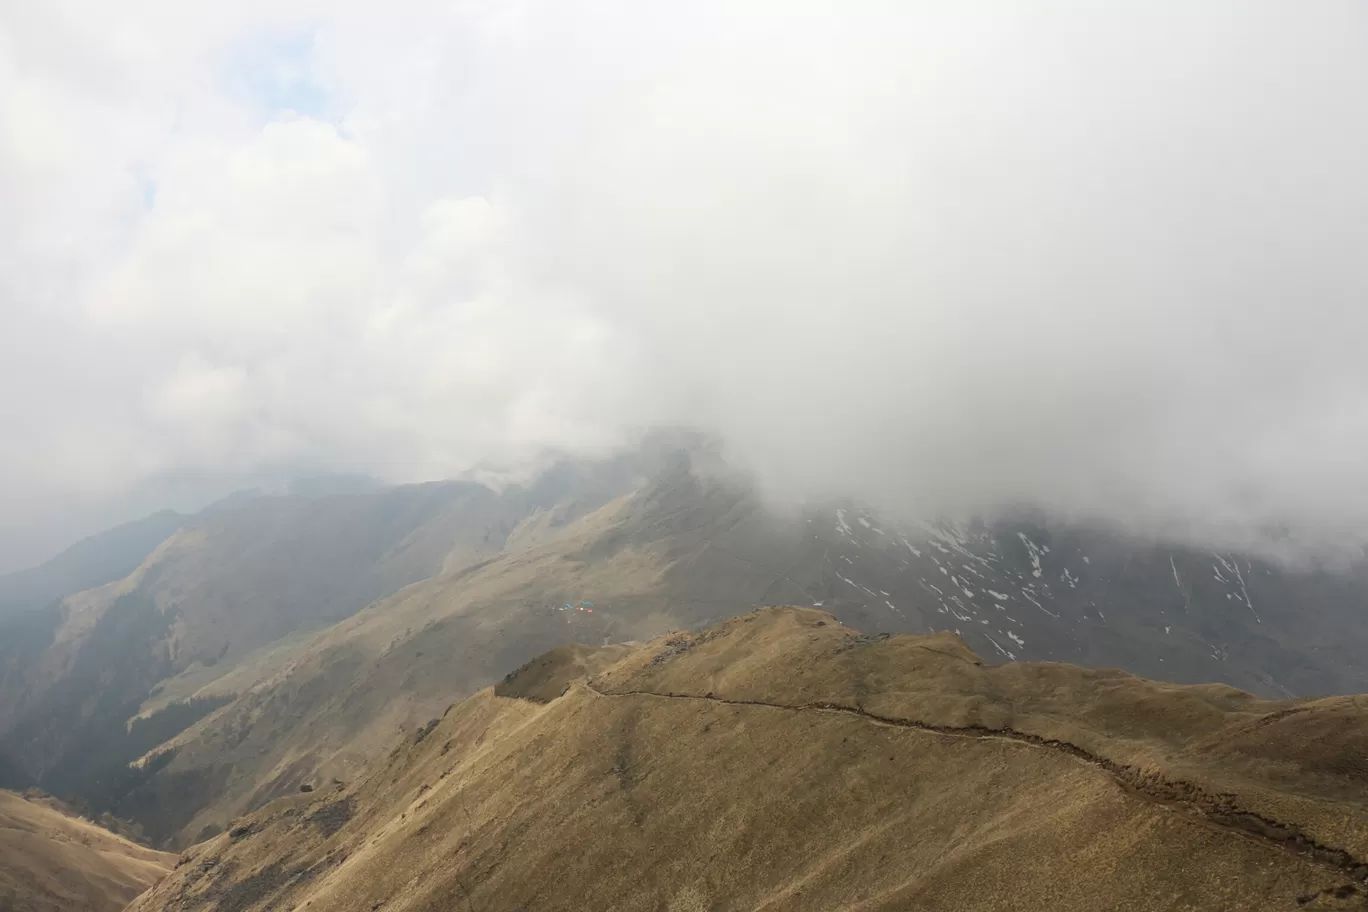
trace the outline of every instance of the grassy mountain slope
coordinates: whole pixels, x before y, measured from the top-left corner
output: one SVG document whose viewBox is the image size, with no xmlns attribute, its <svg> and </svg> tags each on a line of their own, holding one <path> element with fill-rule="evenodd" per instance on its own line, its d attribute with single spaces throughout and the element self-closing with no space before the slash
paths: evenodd
<svg viewBox="0 0 1368 912">
<path fill-rule="evenodd" d="M 0 576 L 0 619 L 17 612 L 41 608 L 65 596 L 121 579 L 134 570 L 156 547 L 190 518 L 171 511 L 162 511 L 138 520 L 123 524 L 84 539 L 36 567 Z"/>
<path fill-rule="evenodd" d="M 1168 681 L 1221 681 L 1269 697 L 1368 690 L 1368 633 L 1357 617 L 1368 591 L 1364 565 L 1341 572 L 1279 567 L 1252 557 L 1137 541 L 1118 532 L 1020 520 L 974 525 L 897 525 L 853 507 L 816 506 L 801 515 L 779 515 L 697 449 L 665 441 L 613 460 L 560 463 L 528 485 L 495 490 L 467 482 L 409 486 L 343 496 L 252 495 L 196 518 L 123 580 L 69 597 L 52 609 L 26 613 L 0 635 L 0 788 L 35 785 L 134 821 L 157 845 L 183 846 L 218 833 L 233 818 L 310 783 L 357 779 L 405 732 L 539 653 L 567 640 L 589 645 L 647 639 L 672 628 L 695 629 L 763 604 L 821 605 L 847 624 L 872 633 L 953 633 L 991 661 L 1046 660 L 1119 667 Z"/>
<path fill-rule="evenodd" d="M 1059 585 L 1052 561 L 1065 559 L 1058 535 L 1042 563 L 1052 578 L 1033 578 L 1026 548 L 969 551 L 974 542 L 942 544 L 973 569 L 974 598 L 942 582 L 944 601 L 935 594 L 937 549 L 920 539 L 921 562 L 899 541 L 890 549 L 854 544 L 859 534 L 823 535 L 816 524 L 776 517 L 742 487 L 675 468 L 571 522 L 551 523 L 552 510 L 531 514 L 509 534 L 503 553 L 476 566 L 421 581 L 367 608 L 288 652 L 288 661 L 263 664 L 261 680 L 168 745 L 175 753 L 130 794 L 121 811 L 147 825 L 149 836 L 179 847 L 216 834 L 234 817 L 294 791 L 302 783 L 355 780 L 404 732 L 411 732 L 447 705 L 560 642 L 591 644 L 649 639 L 668 629 L 701 627 L 761 605 L 788 602 L 823 604 L 845 623 L 874 632 L 957 632 L 989 654 L 995 640 L 1023 653 L 1079 652 L 1100 664 L 1120 654 L 1200 680 L 1203 670 L 1226 667 L 1206 652 L 1184 654 L 1184 625 L 1221 627 L 1229 643 L 1248 631 L 1235 625 L 1249 610 L 1223 598 L 1191 601 L 1188 611 L 1168 620 L 1179 633 L 1146 635 L 1150 599 L 1163 610 L 1174 586 L 1167 557 L 1161 577 L 1147 588 L 1126 588 L 1136 609 L 1104 603 L 1108 620 L 1090 620 L 1084 612 L 1120 561 L 1093 540 L 1092 551 L 1096 570 L 1074 586 Z M 1034 592 L 1042 603 L 1031 616 L 1006 599 L 1021 601 Z M 1266 631 L 1286 620 L 1265 602 Z M 149 767 L 168 755 L 161 747 L 147 758 Z"/>
<path fill-rule="evenodd" d="M 760 509 L 737 491 L 705 484 L 684 472 L 658 477 L 655 482 L 541 536 L 515 529 L 512 546 L 496 560 L 411 585 L 312 638 L 286 665 L 162 748 L 175 755 L 130 796 L 125 811 L 146 825 L 151 836 L 184 845 L 217 832 L 233 817 L 296 790 L 301 783 L 352 780 L 389 749 L 395 738 L 429 720 L 457 697 L 473 692 L 531 658 L 567 640 L 590 644 L 646 638 L 679 626 L 695 626 L 748 610 L 773 587 L 773 576 L 710 546 L 709 539 L 754 518 Z"/>
<path fill-rule="evenodd" d="M 290 668 L 314 634 L 418 580 L 459 574 L 498 555 L 525 550 L 623 491 L 660 456 L 648 449 L 629 458 L 554 466 L 531 484 L 496 490 L 469 481 L 412 485 L 350 495 L 245 497 L 196 517 L 159 546 L 137 569 L 121 580 L 69 596 L 59 604 L 21 616 L 0 635 L 0 786 L 23 787 L 36 783 L 93 810 L 159 818 L 161 813 L 126 798 L 172 757 L 165 751 L 154 764 L 128 765 L 242 693 Z M 203 783 L 183 783 L 181 805 L 206 792 Z"/>
<path fill-rule="evenodd" d="M 475 562 L 498 550 L 515 522 L 494 492 L 477 485 L 455 483 L 398 488 L 368 495 L 321 498 L 260 498 L 235 509 L 201 517 L 179 529 L 125 579 L 70 596 L 51 608 L 25 615 L 0 645 L 0 755 L 52 792 L 106 801 L 125 786 L 122 766 L 195 720 L 191 708 L 209 709 L 230 695 L 209 686 L 294 634 L 326 627 L 376 599 L 452 564 Z M 157 712 L 137 742 L 126 737 L 132 719 Z M 156 701 L 168 690 L 178 701 Z"/>
<path fill-rule="evenodd" d="M 803 609 L 770 609 L 742 616 L 695 635 L 673 634 L 636 648 L 571 646 L 552 651 L 415 732 L 362 782 L 276 800 L 191 852 L 190 861 L 130 907 L 135 912 L 245 912 L 264 909 L 409 910 L 793 910 L 1012 909 L 1097 910 L 1362 908 L 1368 856 L 1368 770 L 1363 764 L 1368 713 L 1355 698 L 1271 703 L 1224 686 L 1184 687 L 1047 662 L 986 666 L 954 636 L 881 638 L 857 634 L 826 613 Z"/>
<path fill-rule="evenodd" d="M 170 871 L 176 857 L 140 846 L 66 812 L 53 801 L 29 800 L 12 792 L 0 791 L 0 908 L 9 912 L 117 912 Z"/>
</svg>

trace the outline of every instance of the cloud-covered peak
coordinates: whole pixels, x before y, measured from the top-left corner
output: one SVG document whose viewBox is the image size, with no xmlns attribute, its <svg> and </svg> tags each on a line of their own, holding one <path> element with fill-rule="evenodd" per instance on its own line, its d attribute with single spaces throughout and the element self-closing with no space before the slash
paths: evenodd
<svg viewBox="0 0 1368 912">
<path fill-rule="evenodd" d="M 1363 361 L 1368 128 L 1355 113 L 1368 68 L 1366 16 L 1358 4 L 1218 4 L 1182 10 L 1135 4 L 952 8 L 932 4 L 396 3 L 169 3 L 65 3 L 0 11 L 0 418 L 13 444 L 0 453 L 0 564 L 21 562 L 122 513 L 298 472 L 368 472 L 396 481 L 446 476 L 552 447 L 601 450 L 656 424 L 694 425 L 714 433 L 779 496 L 843 493 L 914 513 L 1027 504 L 1154 525 L 1233 530 L 1281 521 L 1325 535 L 1361 535 L 1368 520 L 1361 452 L 1368 439 L 1368 371 Z"/>
</svg>

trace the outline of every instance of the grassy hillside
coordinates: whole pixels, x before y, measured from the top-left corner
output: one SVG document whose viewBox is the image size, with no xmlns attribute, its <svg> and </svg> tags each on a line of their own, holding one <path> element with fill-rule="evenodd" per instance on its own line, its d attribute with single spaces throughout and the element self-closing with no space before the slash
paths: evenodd
<svg viewBox="0 0 1368 912">
<path fill-rule="evenodd" d="M 317 498 L 265 497 L 194 519 L 172 535 L 125 579 L 76 594 L 9 624 L 0 643 L 0 774 L 5 785 L 41 784 L 45 789 L 87 802 L 95 811 L 120 810 L 121 797 L 142 777 L 126 771 L 126 765 L 288 659 L 301 633 L 315 632 L 353 614 L 369 602 L 449 568 L 461 568 L 498 553 L 528 509 L 526 496 L 504 496 L 476 484 L 451 483 L 405 487 L 360 495 Z M 238 672 L 244 665 L 260 670 L 244 682 Z M 160 740 L 147 741 L 150 732 L 162 732 Z"/>
<path fill-rule="evenodd" d="M 8 615 L 41 608 L 67 595 L 118 580 L 130 573 L 163 541 L 189 520 L 188 516 L 170 511 L 162 511 L 138 520 L 123 524 L 84 539 L 38 566 L 0 576 L 0 622 Z"/>
<path fill-rule="evenodd" d="M 538 654 L 566 641 L 592 646 L 651 638 L 669 629 L 696 629 L 765 604 L 822 606 L 845 624 L 874 633 L 952 633 L 992 662 L 1043 660 L 1119 668 L 1180 682 L 1222 681 L 1269 698 L 1368 689 L 1368 634 L 1356 612 L 1368 592 L 1368 565 L 1332 570 L 1281 566 L 1247 555 L 1217 554 L 1023 517 L 986 524 L 896 524 L 850 506 L 815 505 L 801 514 L 776 514 L 749 485 L 690 448 L 667 442 L 618 459 L 560 463 L 530 484 L 497 490 L 470 483 L 442 483 L 321 497 L 254 495 L 199 517 L 178 531 L 128 577 L 25 615 L 0 634 L 0 787 L 42 786 L 97 814 L 107 811 L 136 822 L 156 845 L 179 848 L 216 835 L 234 818 L 310 783 L 357 780 L 406 732 Z"/>
<path fill-rule="evenodd" d="M 673 627 L 698 625 L 751 609 L 774 583 L 772 575 L 710 547 L 708 541 L 759 510 L 741 494 L 704 486 L 686 474 L 668 477 L 551 531 L 541 527 L 544 514 L 533 515 L 510 536 L 516 544 L 496 559 L 411 585 L 314 637 L 258 683 L 162 749 L 175 752 L 163 768 L 129 795 L 126 812 L 144 824 L 151 836 L 182 846 L 220 831 L 232 817 L 294 792 L 301 783 L 356 778 L 391 748 L 394 740 L 441 712 L 454 698 L 471 693 L 531 658 L 568 640 L 598 646 L 609 640 L 646 639 Z M 660 499 L 670 492 L 689 509 L 663 509 Z"/>
<path fill-rule="evenodd" d="M 527 550 L 633 486 L 674 457 L 674 444 L 663 443 L 620 458 L 554 465 L 530 483 L 495 489 L 468 480 L 372 489 L 370 484 L 307 486 L 302 493 L 243 495 L 188 520 L 127 576 L 17 617 L 0 629 L 0 787 L 42 786 L 94 812 L 146 818 L 152 834 L 176 813 L 199 811 L 225 784 L 176 777 L 168 810 L 155 793 L 150 804 L 131 795 L 175 756 L 171 750 L 152 751 L 213 710 L 289 670 L 310 645 L 311 636 L 415 582 L 435 577 L 453 578 L 493 558 Z M 129 765 L 151 751 L 148 762 Z"/>
<path fill-rule="evenodd" d="M 139 846 L 91 823 L 68 814 L 55 802 L 27 799 L 12 792 L 0 791 L 0 910 L 7 912 L 117 912 L 166 874 L 174 864 L 177 857 Z"/>
<path fill-rule="evenodd" d="M 352 910 L 799 910 L 1007 909 L 1094 910 L 1361 908 L 1368 871 L 1368 713 L 1356 698 L 1271 703 L 1224 686 L 1184 687 L 1047 662 L 987 667 L 954 636 L 871 638 L 845 628 L 831 615 L 804 609 L 771 609 L 733 619 L 697 635 L 673 634 L 636 647 L 557 649 L 415 731 L 364 781 L 279 799 L 193 851 L 189 862 L 130 908 L 136 912 L 217 912 L 301 908 Z"/>
<path fill-rule="evenodd" d="M 130 792 L 121 812 L 142 822 L 152 837 L 178 847 L 214 835 L 237 816 L 294 791 L 301 782 L 354 781 L 405 732 L 411 732 L 446 706 L 560 642 L 591 644 L 649 639 L 669 629 L 696 628 L 775 602 L 823 604 L 845 623 L 875 631 L 952 631 L 991 650 L 995 640 L 1024 652 L 1071 651 L 1082 643 L 1099 663 L 1119 651 L 1149 656 L 1154 667 L 1198 675 L 1205 666 L 1180 663 L 1194 637 L 1179 637 L 1185 623 L 1221 627 L 1229 643 L 1239 631 L 1226 616 L 1248 617 L 1247 607 L 1199 614 L 1197 599 L 1186 611 L 1148 635 L 1119 633 L 1147 625 L 1145 593 L 1129 593 L 1136 608 L 1105 606 L 1106 621 L 1070 617 L 1075 593 L 1091 593 L 1099 578 L 1081 578 L 1077 586 L 1022 583 L 1015 575 L 1030 577 L 1030 556 L 1024 547 L 1017 566 L 1010 551 L 952 538 L 911 539 L 931 569 L 938 544 L 974 570 L 974 598 L 946 584 L 943 602 L 931 574 L 896 536 L 890 549 L 875 546 L 880 533 L 851 519 L 852 530 L 825 536 L 816 523 L 795 523 L 773 515 L 744 488 L 676 468 L 572 521 L 553 510 L 533 511 L 509 533 L 503 552 L 487 561 L 413 584 L 310 639 L 259 660 L 256 678 L 230 703 L 192 728 L 147 760 L 166 763 Z M 1167 556 L 1152 593 L 1161 609 L 1175 587 Z M 1094 541 L 1092 567 L 1109 574 L 1115 558 Z M 1041 563 L 1067 558 L 1058 538 Z M 1275 616 L 1271 602 L 1263 609 L 1269 630 Z M 1039 608 L 1025 599 L 1033 591 L 1043 600 Z"/>
</svg>

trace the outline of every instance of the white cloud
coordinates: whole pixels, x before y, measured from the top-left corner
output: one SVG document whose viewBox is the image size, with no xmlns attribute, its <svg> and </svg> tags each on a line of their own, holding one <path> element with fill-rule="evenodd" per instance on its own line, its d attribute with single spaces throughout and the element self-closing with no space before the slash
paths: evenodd
<svg viewBox="0 0 1368 912">
<path fill-rule="evenodd" d="M 694 422 L 717 431 L 780 492 L 849 490 L 899 508 L 934 510 L 1022 500 L 1139 520 L 1255 523 L 1281 517 L 1322 529 L 1362 531 L 1368 373 L 1362 362 L 1366 186 L 1359 174 L 1368 134 L 1355 112 L 1368 64 L 1365 14 L 1357 4 L 1214 3 L 1195 9 L 1138 4 L 965 7 L 913 3 L 777 4 L 578 2 L 97 4 L 0 4 L 0 306 L 12 331 L 0 339 L 0 420 L 19 444 L 0 454 L 1 552 L 31 557 L 70 533 L 166 495 L 171 478 L 187 498 L 257 474 L 334 469 L 428 478 L 542 445 L 601 447 L 650 422 Z M 35 533 L 35 514 L 67 516 Z"/>
</svg>

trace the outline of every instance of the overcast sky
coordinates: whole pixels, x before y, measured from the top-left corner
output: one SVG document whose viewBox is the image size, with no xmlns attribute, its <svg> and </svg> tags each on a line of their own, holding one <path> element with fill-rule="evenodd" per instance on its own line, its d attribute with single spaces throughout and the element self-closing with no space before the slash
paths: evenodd
<svg viewBox="0 0 1368 912">
<path fill-rule="evenodd" d="M 321 0 L 0 0 L 0 569 L 28 562 L 103 524 L 163 505 L 183 505 L 259 478 L 328 471 L 366 472 L 397 481 L 436 478 L 543 446 L 603 449 L 657 422 L 711 429 L 779 495 L 851 493 L 895 509 L 927 512 L 1020 502 L 1131 521 L 1241 527 L 1281 519 L 1315 531 L 1357 535 L 1368 528 L 1368 7 L 1361 2 L 1030 3 L 564 0 L 325 2 Z"/>
</svg>

